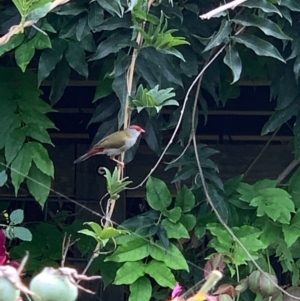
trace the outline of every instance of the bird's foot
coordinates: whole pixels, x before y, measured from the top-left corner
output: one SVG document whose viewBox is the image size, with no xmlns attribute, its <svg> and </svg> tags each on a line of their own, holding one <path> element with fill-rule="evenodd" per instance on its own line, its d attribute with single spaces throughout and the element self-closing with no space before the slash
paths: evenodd
<svg viewBox="0 0 300 301">
<path fill-rule="evenodd" d="M 123 170 L 124 167 L 124 162 L 118 160 L 114 158 L 111 159 L 116 162 Z"/>
</svg>

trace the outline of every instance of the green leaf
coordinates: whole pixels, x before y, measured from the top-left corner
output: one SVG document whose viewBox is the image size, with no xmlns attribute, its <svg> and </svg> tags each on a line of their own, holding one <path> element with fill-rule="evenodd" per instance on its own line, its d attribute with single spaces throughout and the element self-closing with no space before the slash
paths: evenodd
<svg viewBox="0 0 300 301">
<path fill-rule="evenodd" d="M 285 190 L 278 188 L 266 188 L 260 190 L 258 196 L 254 197 L 250 202 L 250 206 L 257 207 L 257 216 L 261 216 L 266 215 L 270 217 L 274 221 L 278 221 L 284 224 L 289 224 L 291 217 L 291 212 L 295 212 L 294 204 L 292 200 L 290 195 Z"/>
<path fill-rule="evenodd" d="M 94 102 L 102 98 L 106 97 L 112 93 L 113 91 L 112 87 L 113 79 L 112 79 L 108 77 L 104 77 L 106 78 L 99 79 L 97 86 L 97 87 L 93 101 Z M 116 106 L 114 105 L 116 104 L 112 103 L 110 104 Z"/>
<path fill-rule="evenodd" d="M 11 175 L 12 183 L 15 189 L 15 195 L 17 195 L 20 185 L 24 180 L 24 178 L 28 175 L 32 162 L 31 154 L 31 150 L 28 146 L 28 144 L 24 144 L 16 157 L 13 161 L 11 165 Z"/>
<path fill-rule="evenodd" d="M 195 197 L 191 190 L 184 185 L 179 192 L 176 197 L 175 205 L 180 207 L 184 213 L 187 212 L 189 212 L 194 208 L 195 204 Z"/>
<path fill-rule="evenodd" d="M 285 6 L 291 10 L 291 11 L 300 12 L 300 6 L 298 2 L 299 1 L 293 0 L 279 0 L 278 3 L 280 5 Z"/>
<path fill-rule="evenodd" d="M 298 111 L 295 123 L 294 124 L 293 130 L 294 136 L 294 144 L 295 154 L 295 158 L 298 159 L 300 158 L 300 111 Z"/>
<path fill-rule="evenodd" d="M 104 12 L 100 5 L 95 1 L 90 3 L 90 10 L 88 16 L 88 24 L 91 30 L 96 31 L 98 30 L 98 26 L 100 26 L 103 22 L 104 16 Z M 118 19 L 120 19 L 119 17 Z"/>
<path fill-rule="evenodd" d="M 129 234 L 129 231 L 116 229 L 112 227 L 105 227 L 102 231 L 100 235 L 99 234 L 99 238 L 104 240 L 105 239 L 109 239 L 118 236 L 122 234 Z"/>
<path fill-rule="evenodd" d="M 229 44 L 227 48 L 226 49 L 226 54 L 223 61 L 231 70 L 233 74 L 233 81 L 230 83 L 233 84 L 239 80 L 241 75 L 242 69 L 242 62 L 239 55 L 238 51 L 233 47 Z"/>
<path fill-rule="evenodd" d="M 79 230 L 78 233 L 83 234 L 87 236 L 93 237 L 97 242 L 98 240 L 98 238 L 95 232 L 92 231 L 87 229 L 81 229 L 83 230 Z"/>
<path fill-rule="evenodd" d="M 32 241 L 32 236 L 31 232 L 27 228 L 21 227 L 13 227 L 13 233 L 14 237 L 21 239 L 19 240 L 28 241 Z"/>
<path fill-rule="evenodd" d="M 183 226 L 188 230 L 186 231 L 190 231 L 195 227 L 196 223 L 196 217 L 192 214 L 183 214 L 180 219 L 179 222 L 183 224 Z"/>
<path fill-rule="evenodd" d="M 268 121 L 264 126 L 262 130 L 261 135 L 265 135 L 269 133 L 274 131 L 287 121 L 299 111 L 300 103 L 300 98 L 296 98 L 289 106 L 282 110 L 278 110 L 270 117 Z"/>
<path fill-rule="evenodd" d="M 219 253 L 225 253 L 231 256 L 236 265 L 246 264 L 249 260 L 249 257 L 239 245 L 234 241 L 229 233 L 224 228 L 221 224 L 213 223 L 207 224 L 207 229 L 216 237 L 212 239 L 209 244 Z M 250 254 L 257 260 L 261 255 L 259 251 L 266 248 L 266 245 L 260 241 L 259 237 L 262 231 L 252 226 L 245 225 L 240 227 L 233 227 L 232 230 L 237 237 L 241 242 L 247 249 Z"/>
<path fill-rule="evenodd" d="M 81 75 L 85 77 L 86 79 L 88 76 L 88 66 L 86 61 L 85 54 L 84 50 L 78 45 L 78 43 L 72 41 L 68 41 L 68 47 L 65 53 L 65 57 L 69 64 L 71 68 L 72 68 Z"/>
<path fill-rule="evenodd" d="M 281 55 L 275 47 L 270 43 L 254 35 L 251 35 L 246 33 L 244 34 L 240 34 L 236 36 L 232 37 L 232 39 L 238 43 L 244 44 L 247 48 L 252 49 L 257 55 L 262 56 L 272 57 L 277 59 L 282 62 L 285 63 L 285 61 Z"/>
<path fill-rule="evenodd" d="M 50 39 L 48 35 L 43 34 L 39 32 L 37 32 L 31 41 L 34 43 L 34 47 L 39 50 L 42 50 L 46 48 L 51 48 L 52 46 L 51 40 Z"/>
<path fill-rule="evenodd" d="M 32 138 L 42 143 L 47 143 L 53 146 L 54 146 L 52 142 L 49 134 L 47 130 L 45 130 L 45 128 L 37 124 L 30 123 L 26 125 L 25 131 L 27 136 Z"/>
<path fill-rule="evenodd" d="M 111 255 L 106 258 L 105 261 L 125 262 L 130 261 L 137 261 L 143 259 L 149 255 L 148 244 L 150 243 L 146 240 L 141 238 L 137 238 L 133 240 L 118 247 L 116 251 Z"/>
<path fill-rule="evenodd" d="M 154 210 L 162 211 L 166 209 L 171 203 L 172 201 L 172 197 L 170 192 L 168 188 L 165 183 L 161 180 L 150 176 L 146 184 L 146 190 L 147 190 L 146 194 L 147 200 L 151 208 L 156 209 Z"/>
<path fill-rule="evenodd" d="M 70 72 L 70 67 L 66 60 L 62 59 L 56 66 L 53 72 L 53 77 L 50 96 L 50 100 L 52 105 L 55 105 L 61 98 L 69 82 Z"/>
<path fill-rule="evenodd" d="M 5 145 L 5 156 L 7 164 L 10 164 L 14 159 L 17 155 L 24 143 L 26 138 L 24 130 L 21 128 L 14 128 L 7 138 Z"/>
<path fill-rule="evenodd" d="M 75 16 L 87 11 L 87 10 L 83 4 L 73 2 L 71 3 L 67 3 L 63 5 L 59 6 L 51 12 L 58 14 L 59 15 L 66 15 Z"/>
<path fill-rule="evenodd" d="M 94 55 L 89 61 L 92 61 L 101 59 L 112 53 L 118 53 L 121 49 L 129 46 L 130 40 L 131 38 L 126 31 L 121 30 L 107 37 L 107 39 L 101 42 L 98 46 L 96 51 Z"/>
<path fill-rule="evenodd" d="M 31 152 L 31 157 L 34 162 L 39 169 L 45 174 L 53 178 L 54 176 L 54 168 L 53 164 L 45 147 L 41 144 L 37 142 L 28 142 L 27 145 Z"/>
<path fill-rule="evenodd" d="M 300 75 L 300 56 L 298 55 L 294 63 L 293 69 L 294 73 L 294 75 L 297 82 Z"/>
<path fill-rule="evenodd" d="M 0 173 L 0 187 L 4 186 L 7 181 L 8 177 L 7 176 L 6 170 L 2 170 Z M 1 168 L 3 167 L 2 165 Z"/>
<path fill-rule="evenodd" d="M 31 40 L 21 44 L 20 46 L 16 48 L 15 53 L 15 57 L 17 65 L 20 67 L 23 72 L 25 72 L 27 66 L 33 57 L 35 53 L 34 41 Z"/>
<path fill-rule="evenodd" d="M 90 32 L 90 29 L 88 24 L 88 20 L 87 16 L 83 16 L 78 20 L 76 28 L 76 37 L 78 41 L 80 41 L 86 37 Z"/>
<path fill-rule="evenodd" d="M 100 234 L 101 236 L 103 230 L 101 226 L 97 223 L 95 222 L 85 222 L 87 223 L 83 223 L 89 225 L 98 237 L 100 237 Z"/>
<path fill-rule="evenodd" d="M 174 223 L 173 223 L 167 219 L 163 219 L 165 220 L 162 220 L 161 224 L 165 229 L 167 233 L 169 239 L 173 238 L 177 239 L 186 238 L 190 238 L 189 234 L 187 230 L 180 222 Z"/>
<path fill-rule="evenodd" d="M 27 179 L 27 184 L 29 191 L 38 202 L 43 207 L 48 197 L 50 191 L 51 183 L 51 177 L 45 174 L 37 168 L 35 164 L 33 163 L 30 169 Z"/>
<path fill-rule="evenodd" d="M 134 283 L 130 285 L 130 292 L 129 301 L 149 301 L 151 297 L 152 292 L 152 288 L 150 280 L 146 277 L 144 276 L 137 279 Z"/>
<path fill-rule="evenodd" d="M 24 38 L 24 34 L 15 34 L 17 35 L 13 35 L 7 43 L 3 45 L 0 45 L 0 58 L 4 53 L 8 52 L 18 46 L 23 42 Z"/>
<path fill-rule="evenodd" d="M 237 24 L 239 24 L 245 26 L 253 26 L 258 28 L 263 31 L 266 35 L 275 37 L 276 38 L 286 40 L 291 40 L 291 38 L 284 34 L 278 25 L 270 20 L 269 19 L 254 15 L 254 14 L 243 14 L 235 17 L 232 21 Z"/>
<path fill-rule="evenodd" d="M 141 261 L 135 261 L 133 262 L 125 262 L 118 270 L 115 277 L 114 284 L 119 285 L 124 284 L 128 285 L 134 283 L 139 278 L 144 275 L 144 263 Z"/>
<path fill-rule="evenodd" d="M 211 40 L 208 44 L 203 51 L 204 52 L 208 51 L 218 46 L 222 43 L 223 43 L 226 38 L 228 38 L 231 32 L 231 24 L 229 21 L 223 20 L 222 21 L 219 31 L 213 36 Z"/>
<path fill-rule="evenodd" d="M 296 220 L 292 221 L 291 225 L 283 225 L 282 229 L 287 246 L 289 248 L 295 243 L 300 236 L 300 225 L 299 214 L 296 214 L 294 219 Z"/>
<path fill-rule="evenodd" d="M 160 286 L 167 287 L 173 289 L 176 284 L 176 280 L 170 269 L 165 265 L 165 263 L 154 260 L 152 260 L 146 265 L 145 269 L 145 273 L 149 274 Z"/>
<path fill-rule="evenodd" d="M 40 3 L 41 6 L 40 7 L 36 7 L 32 10 L 30 12 L 26 18 L 26 21 L 31 21 L 35 23 L 47 15 L 47 13 L 51 10 L 52 6 L 51 0 L 46 0 L 42 1 L 36 1 L 36 3 Z M 43 5 L 41 4 L 46 3 Z"/>
<path fill-rule="evenodd" d="M 124 12 L 124 8 L 122 7 L 121 2 L 120 0 L 113 0 L 115 1 L 107 0 L 97 0 L 97 1 L 100 5 L 101 6 L 106 10 L 113 15 L 117 14 L 121 19 L 122 17 Z"/>
<path fill-rule="evenodd" d="M 300 168 L 298 168 L 293 174 L 288 183 L 288 191 L 292 197 L 292 199 L 297 209 L 300 208 L 300 184 L 299 186 L 300 178 Z"/>
<path fill-rule="evenodd" d="M 62 59 L 63 55 L 64 52 L 67 47 L 67 44 L 65 40 L 60 39 L 56 39 L 52 40 L 52 49 L 45 49 L 42 53 L 40 57 L 38 69 L 38 86 L 40 86 L 41 82 L 46 78 L 49 76 L 49 75 L 53 70 L 58 62 Z"/>
<path fill-rule="evenodd" d="M 266 13 L 275 13 L 282 17 L 282 15 L 281 13 L 276 6 L 266 0 L 249 0 L 244 3 L 240 4 L 240 6 L 242 6 L 250 8 L 258 8 L 265 12 Z"/>
<path fill-rule="evenodd" d="M 166 251 L 160 242 L 157 242 L 157 243 L 149 245 L 149 252 L 152 258 L 156 259 L 157 261 L 161 261 L 165 263 L 170 269 L 177 270 L 184 270 L 189 271 L 189 268 L 186 260 L 183 255 L 179 250 L 174 244 L 170 243 L 169 246 L 168 250 Z"/>
<path fill-rule="evenodd" d="M 175 207 L 170 210 L 164 210 L 160 211 L 162 212 L 164 216 L 168 217 L 168 218 L 171 222 L 175 223 L 180 219 L 182 212 L 181 208 L 179 207 Z"/>
<path fill-rule="evenodd" d="M 10 215 L 9 218 L 11 222 L 12 223 L 16 225 L 22 223 L 22 222 L 24 219 L 24 211 L 21 209 L 16 209 L 18 210 L 14 210 Z"/>
</svg>

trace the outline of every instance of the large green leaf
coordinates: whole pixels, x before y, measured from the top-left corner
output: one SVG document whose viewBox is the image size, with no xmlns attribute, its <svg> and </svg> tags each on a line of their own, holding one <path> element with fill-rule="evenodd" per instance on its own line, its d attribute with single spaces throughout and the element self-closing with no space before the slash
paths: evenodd
<svg viewBox="0 0 300 301">
<path fill-rule="evenodd" d="M 149 274 L 160 286 L 172 288 L 176 285 L 176 281 L 174 276 L 171 271 L 165 264 L 165 263 L 154 260 L 152 260 L 146 265 L 145 269 L 145 273 Z"/>
<path fill-rule="evenodd" d="M 247 47 L 253 50 L 257 55 L 262 56 L 272 57 L 277 59 L 285 63 L 285 61 L 277 49 L 270 43 L 254 35 L 253 35 L 245 33 L 244 34 L 240 34 L 236 36 L 232 37 L 232 39 L 238 43 L 244 44 Z"/>
<path fill-rule="evenodd" d="M 188 263 L 187 262 L 183 255 L 176 246 L 172 243 L 169 244 L 169 247 L 167 251 L 165 249 L 162 244 L 163 243 L 157 242 L 154 244 L 149 245 L 149 250 L 151 257 L 157 260 L 157 261 L 161 261 L 165 263 L 168 267 L 174 270 L 184 270 L 189 271 Z"/>
<path fill-rule="evenodd" d="M 239 55 L 238 51 L 233 47 L 229 44 L 227 48 L 226 49 L 226 54 L 224 58 L 224 62 L 231 70 L 233 74 L 233 81 L 230 83 L 232 84 L 238 81 L 240 78 L 242 70 L 242 62 Z"/>
<path fill-rule="evenodd" d="M 15 195 L 17 195 L 20 185 L 28 174 L 32 163 L 31 153 L 31 149 L 29 148 L 28 144 L 24 144 L 18 153 L 17 157 L 12 161 L 11 168 L 11 175 L 12 183 L 14 187 L 15 191 Z"/>
<path fill-rule="evenodd" d="M 290 118 L 298 113 L 300 106 L 300 98 L 296 98 L 289 106 L 282 110 L 275 111 L 275 113 L 270 117 L 268 121 L 264 126 L 261 133 L 263 135 L 265 135 L 276 130 L 278 128 L 284 123 L 290 119 Z"/>
<path fill-rule="evenodd" d="M 118 53 L 121 49 L 129 46 L 131 38 L 130 34 L 126 31 L 120 30 L 111 35 L 107 37 L 107 39 L 101 42 L 98 46 L 96 51 L 94 55 L 90 60 L 91 61 L 98 60 L 103 58 L 112 53 Z"/>
<path fill-rule="evenodd" d="M 38 85 L 40 85 L 43 80 L 48 77 L 51 72 L 55 67 L 58 62 L 62 59 L 63 55 L 64 52 L 67 47 L 67 43 L 63 40 L 59 39 L 55 39 L 53 40 L 52 41 L 52 49 L 45 49 L 42 53 L 40 57 L 38 71 Z"/>
<path fill-rule="evenodd" d="M 266 35 L 272 36 L 279 39 L 287 40 L 291 40 L 292 39 L 285 34 L 284 34 L 278 25 L 269 19 L 254 15 L 255 14 L 241 14 L 243 15 L 236 16 L 232 21 L 235 23 L 245 26 L 253 26 L 258 28 L 263 31 Z"/>
<path fill-rule="evenodd" d="M 111 255 L 107 257 L 105 261 L 126 262 L 133 261 L 137 261 L 145 258 L 145 257 L 149 256 L 149 251 L 148 246 L 149 242 L 145 239 L 139 238 L 137 238 L 133 240 L 118 247 L 116 251 Z"/>
<path fill-rule="evenodd" d="M 291 11 L 300 12 L 300 6 L 298 1 L 294 0 L 279 0 L 278 3 L 280 5 L 285 6 L 291 10 Z"/>
<path fill-rule="evenodd" d="M 33 57 L 35 53 L 34 41 L 32 40 L 26 42 L 21 44 L 15 51 L 15 57 L 17 65 L 20 67 L 23 72 L 25 72 L 27 66 Z"/>
<path fill-rule="evenodd" d="M 130 292 L 129 301 L 149 301 L 151 297 L 152 292 L 152 288 L 150 280 L 146 277 L 145 276 L 141 277 L 136 281 L 130 285 Z"/>
<path fill-rule="evenodd" d="M 84 50 L 78 45 L 78 43 L 72 41 L 68 41 L 68 45 L 67 49 L 65 53 L 65 57 L 69 64 L 71 68 L 72 68 L 81 75 L 85 77 L 86 79 L 88 76 L 88 66 L 86 61 L 85 54 Z"/>
<path fill-rule="evenodd" d="M 52 83 L 50 97 L 51 104 L 54 105 L 60 100 L 69 82 L 70 70 L 71 70 L 69 65 L 67 61 L 63 58 L 56 66 L 53 72 L 52 73 L 53 77 L 52 78 Z"/>
<path fill-rule="evenodd" d="M 76 37 L 78 41 L 80 41 L 86 37 L 90 32 L 90 29 L 88 24 L 88 20 L 87 16 L 82 16 L 79 20 L 76 27 Z"/>
<path fill-rule="evenodd" d="M 299 209 L 300 207 L 300 184 L 299 186 L 300 178 L 300 168 L 299 168 L 293 173 L 292 177 L 289 180 L 288 187 L 288 191 L 292 197 L 292 199 L 295 205 L 296 209 Z M 296 151 L 296 154 L 298 154 L 299 150 L 298 148 Z"/>
<path fill-rule="evenodd" d="M 107 0 L 97 0 L 97 1 L 100 5 L 101 6 L 106 10 L 113 15 L 117 14 L 120 18 L 122 17 L 124 12 L 124 8 L 122 7 L 121 2 L 120 0 L 113 0 L 115 1 Z"/>
<path fill-rule="evenodd" d="M 266 215 L 274 221 L 277 221 L 283 224 L 289 224 L 291 217 L 291 213 L 295 212 L 295 207 L 293 202 L 289 193 L 282 189 L 278 188 L 266 188 L 264 189 L 260 189 L 250 203 L 250 206 L 257 207 L 257 216 L 262 216 Z"/>
<path fill-rule="evenodd" d="M 194 208 L 195 204 L 195 197 L 193 193 L 188 187 L 184 185 L 179 192 L 176 197 L 175 205 L 180 207 L 182 210 L 182 212 L 189 212 Z"/>
<path fill-rule="evenodd" d="M 282 228 L 287 246 L 290 247 L 293 245 L 300 236 L 300 210 L 298 210 L 292 219 L 290 224 L 288 225 L 283 225 L 283 228 Z"/>
<path fill-rule="evenodd" d="M 53 178 L 54 176 L 54 168 L 53 164 L 45 147 L 41 144 L 37 142 L 28 142 L 26 146 L 30 149 L 31 157 L 37 167 L 45 174 Z"/>
<path fill-rule="evenodd" d="M 163 220 L 162 220 L 161 224 L 165 229 L 167 233 L 168 238 L 170 239 L 174 238 L 177 239 L 186 238 L 190 238 L 189 234 L 186 228 L 179 222 L 174 223 L 168 220 L 169 219 L 165 219 Z"/>
<path fill-rule="evenodd" d="M 22 128 L 14 128 L 7 138 L 5 145 L 5 156 L 7 164 L 10 164 L 14 159 L 17 155 L 19 151 L 23 145 L 26 137 L 25 132 Z"/>
<path fill-rule="evenodd" d="M 95 1 L 90 3 L 90 10 L 88 16 L 88 24 L 89 28 L 93 31 L 97 31 L 98 28 L 103 21 L 104 17 L 104 12 L 98 2 Z"/>
<path fill-rule="evenodd" d="M 280 11 L 275 5 L 271 3 L 266 0 L 249 0 L 245 2 L 239 5 L 242 6 L 250 8 L 258 8 L 265 12 L 266 13 L 275 13 L 282 17 L 282 15 Z"/>
<path fill-rule="evenodd" d="M 141 261 L 135 261 L 133 262 L 125 262 L 118 270 L 115 277 L 114 284 L 119 285 L 124 284 L 128 285 L 134 283 L 139 278 L 144 275 L 144 263 Z"/>
<path fill-rule="evenodd" d="M 51 177 L 45 174 L 39 169 L 38 169 L 34 163 L 33 162 L 26 181 L 29 191 L 38 202 L 43 207 L 48 197 L 50 191 L 51 183 Z"/>
<path fill-rule="evenodd" d="M 220 45 L 222 43 L 223 43 L 226 38 L 228 38 L 231 32 L 231 22 L 230 22 L 226 20 L 222 20 L 222 22 L 219 31 L 214 35 L 209 43 L 205 48 L 203 51 L 204 52 L 205 52 Z"/>
<path fill-rule="evenodd" d="M 24 34 L 16 34 L 18 35 L 13 35 L 8 42 L 3 45 L 0 45 L 0 57 L 5 53 L 13 49 L 18 46 L 23 42 L 24 38 Z"/>
<path fill-rule="evenodd" d="M 166 208 L 171 204 L 172 198 L 171 194 L 166 184 L 161 180 L 150 176 L 146 184 L 146 191 L 147 189 L 146 196 L 147 200 L 151 208 L 152 208 L 159 211 L 165 211 Z"/>
</svg>

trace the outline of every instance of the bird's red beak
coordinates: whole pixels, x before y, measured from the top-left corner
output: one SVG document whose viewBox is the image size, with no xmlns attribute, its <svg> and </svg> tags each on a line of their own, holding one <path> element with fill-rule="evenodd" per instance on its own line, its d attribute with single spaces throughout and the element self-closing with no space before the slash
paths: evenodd
<svg viewBox="0 0 300 301">
<path fill-rule="evenodd" d="M 141 128 L 140 127 L 140 132 L 143 133 L 145 133 L 145 130 Z"/>
</svg>

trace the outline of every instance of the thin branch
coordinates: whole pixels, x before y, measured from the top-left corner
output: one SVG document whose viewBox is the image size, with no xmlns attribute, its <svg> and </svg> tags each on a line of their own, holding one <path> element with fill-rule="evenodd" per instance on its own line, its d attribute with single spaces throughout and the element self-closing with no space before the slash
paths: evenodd
<svg viewBox="0 0 300 301">
<path fill-rule="evenodd" d="M 292 171 L 300 162 L 299 160 L 294 159 L 280 174 L 277 178 L 277 183 L 279 184 L 283 182 L 284 180 Z"/>
<path fill-rule="evenodd" d="M 200 18 L 203 19 L 209 19 L 214 16 L 218 14 L 223 11 L 227 10 L 228 9 L 235 9 L 235 7 L 247 1 L 248 0 L 235 0 L 227 4 L 221 6 L 205 14 L 200 15 Z"/>
<path fill-rule="evenodd" d="M 8 32 L 8 33 L 1 37 L 0 38 L 0 45 L 4 45 L 9 42 L 10 38 L 14 35 L 19 33 L 23 31 L 25 27 L 29 27 L 36 23 L 38 21 L 27 21 L 23 24 L 21 23 L 17 25 L 11 26 Z M 49 12 L 55 8 L 70 1 L 71 0 L 56 0 L 52 2 L 50 7 Z"/>
<path fill-rule="evenodd" d="M 260 158 L 262 155 L 266 150 L 271 142 L 278 132 L 281 127 L 280 127 L 275 131 L 274 131 L 270 137 L 267 142 L 264 146 L 259 153 L 251 163 L 244 173 L 244 177 L 246 177 L 249 172 L 256 163 Z"/>
</svg>

